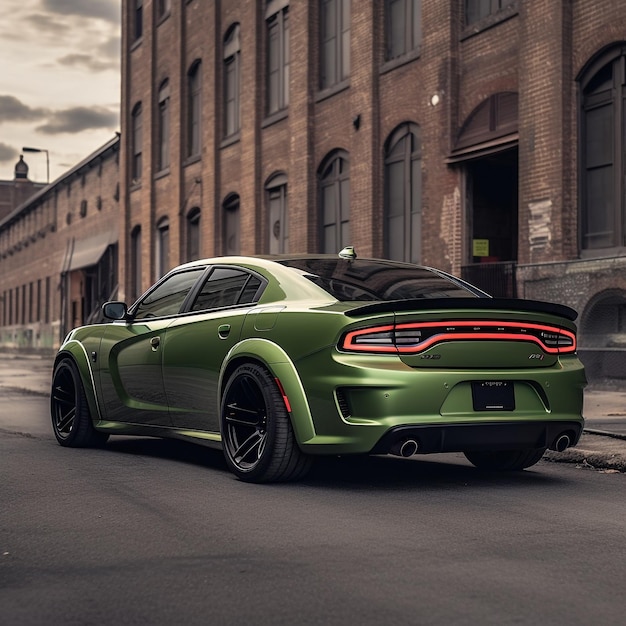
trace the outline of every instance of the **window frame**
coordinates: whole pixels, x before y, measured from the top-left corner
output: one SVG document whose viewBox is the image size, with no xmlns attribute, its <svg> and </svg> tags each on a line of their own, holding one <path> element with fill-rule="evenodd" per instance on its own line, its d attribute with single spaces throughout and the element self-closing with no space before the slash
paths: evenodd
<svg viewBox="0 0 626 626">
<path fill-rule="evenodd" d="M 170 165 L 170 103 L 171 105 L 169 80 L 166 79 L 162 81 L 158 90 L 157 99 L 158 114 L 157 173 L 163 172 L 169 169 Z"/>
<path fill-rule="evenodd" d="M 464 25 L 467 27 L 476 24 L 489 17 L 496 14 L 516 2 L 518 0 L 465 0 L 464 5 Z"/>
<path fill-rule="evenodd" d="M 578 110 L 579 143 L 578 148 L 579 176 L 579 247 L 581 256 L 595 256 L 626 247 L 626 180 L 624 180 L 624 170 L 626 166 L 626 45 L 622 44 L 606 50 L 592 59 L 581 72 L 577 78 L 579 99 Z M 612 207 L 608 207 L 607 218 L 608 225 L 612 230 L 606 232 L 609 239 L 606 245 L 589 245 L 590 238 L 601 233 L 590 233 L 590 205 L 598 206 L 588 198 L 590 171 L 598 168 L 588 164 L 589 148 L 593 146 L 593 139 L 587 142 L 588 114 L 606 106 L 610 106 L 610 118 L 611 129 L 607 134 L 614 138 L 610 163 L 603 164 L 610 166 L 612 171 L 610 185 L 601 185 L 604 191 L 609 190 L 612 195 Z M 596 79 L 601 79 L 601 74 L 611 65 L 611 76 L 610 87 L 601 91 L 593 91 L 585 93 Z"/>
<path fill-rule="evenodd" d="M 422 206 L 422 171 L 421 163 L 422 155 L 420 126 L 411 122 L 406 122 L 397 127 L 389 136 L 384 147 L 384 192 L 383 215 L 383 256 L 394 261 L 416 263 L 421 261 L 421 248 L 422 230 L 421 226 Z M 392 255 L 393 243 L 391 239 L 392 230 L 390 226 L 392 215 L 391 211 L 390 180 L 390 167 L 398 163 L 402 163 L 403 200 L 401 213 L 393 213 L 395 217 L 402 216 L 402 231 L 404 235 L 402 245 L 402 256 Z M 415 190 L 414 169 L 419 166 L 420 179 L 418 184 L 419 194 L 416 207 L 413 202 L 416 198 Z M 396 148 L 403 142 L 402 151 Z M 416 225 L 415 220 L 420 220 Z"/>
<path fill-rule="evenodd" d="M 287 176 L 283 173 L 274 174 L 266 183 L 265 188 L 267 208 L 268 230 L 268 250 L 269 254 L 283 254 L 288 253 L 289 232 L 288 209 L 288 183 Z M 278 204 L 277 211 L 272 211 L 272 205 L 275 199 Z M 277 221 L 279 234 L 276 236 L 274 227 Z M 278 220 L 273 220 L 273 216 L 277 213 Z"/>
<path fill-rule="evenodd" d="M 385 0 L 385 5 L 384 9 L 385 13 L 385 61 L 389 62 L 419 51 L 421 47 L 423 33 L 422 24 L 422 0 Z M 392 9 L 392 5 L 398 3 L 403 3 L 402 10 L 404 30 L 404 45 L 402 50 L 394 53 L 392 46 L 394 27 L 392 20 L 393 14 Z"/>
<path fill-rule="evenodd" d="M 269 2 L 267 8 L 265 17 L 266 27 L 266 115 L 272 115 L 284 110 L 289 106 L 290 49 L 289 32 L 289 4 L 282 2 Z M 274 49 L 272 43 L 276 40 L 276 62 L 274 70 L 272 64 L 273 60 L 272 53 Z M 275 103 L 273 99 L 273 93 L 275 89 Z M 275 76 L 275 87 L 273 87 L 273 80 Z"/>
<path fill-rule="evenodd" d="M 349 80 L 351 68 L 351 0 L 320 0 L 319 61 L 319 86 L 320 90 L 332 89 Z M 327 20 L 327 14 L 332 21 L 333 27 L 333 33 L 326 32 Z M 333 53 L 334 59 L 328 60 L 328 50 Z"/>
<path fill-rule="evenodd" d="M 194 261 L 201 258 L 201 234 L 200 230 L 201 218 L 201 209 L 198 207 L 192 207 L 187 214 L 185 223 L 186 229 L 186 235 L 185 240 L 186 246 L 185 253 L 187 262 Z"/>
<path fill-rule="evenodd" d="M 223 135 L 225 140 L 239 134 L 241 127 L 241 108 L 240 104 L 241 92 L 241 60 L 240 27 L 238 22 L 229 27 L 224 38 L 223 51 Z"/>
<path fill-rule="evenodd" d="M 222 204 L 222 240 L 223 254 L 235 256 L 241 254 L 240 241 L 241 230 L 240 217 L 240 196 L 235 193 L 228 194 Z M 228 240 L 234 236 L 235 244 L 232 249 L 229 249 Z M 231 227 L 233 227 L 233 232 L 230 231 Z"/>
<path fill-rule="evenodd" d="M 155 230 L 155 275 L 158 280 L 169 272 L 170 257 L 170 222 L 168 217 L 163 217 L 157 222 Z"/>
<path fill-rule="evenodd" d="M 344 247 L 350 244 L 350 167 L 349 154 L 342 150 L 337 150 L 329 154 L 318 171 L 319 204 L 318 205 L 320 248 L 322 253 L 336 254 Z M 327 222 L 325 216 L 327 212 L 325 189 L 330 189 L 333 199 L 332 211 L 334 214 L 333 221 Z M 335 249 L 330 250 L 331 245 L 327 245 L 327 233 L 330 228 L 334 229 Z M 344 206 L 344 184 L 347 184 L 347 206 Z"/>
<path fill-rule="evenodd" d="M 132 135 L 131 140 L 132 145 L 131 148 L 132 153 L 131 162 L 131 173 L 130 171 L 131 182 L 134 186 L 142 180 L 142 164 L 143 122 L 142 102 L 138 102 L 134 107 L 131 114 Z"/>
<path fill-rule="evenodd" d="M 201 74 L 202 64 L 200 60 L 196 60 L 191 66 L 187 74 L 187 136 L 186 157 L 190 159 L 201 156 L 202 146 L 202 138 L 201 133 L 202 123 L 202 79 Z"/>
</svg>

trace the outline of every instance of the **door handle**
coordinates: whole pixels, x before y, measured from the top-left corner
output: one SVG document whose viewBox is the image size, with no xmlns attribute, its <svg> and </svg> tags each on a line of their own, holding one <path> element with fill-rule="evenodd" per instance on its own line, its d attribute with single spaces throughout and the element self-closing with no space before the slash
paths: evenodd
<svg viewBox="0 0 626 626">
<path fill-rule="evenodd" d="M 226 339 L 228 336 L 230 332 L 231 328 L 230 324 L 223 324 L 218 327 L 218 335 L 220 339 Z"/>
<path fill-rule="evenodd" d="M 152 351 L 156 351 L 158 348 L 160 344 L 160 337 L 156 336 L 157 337 L 153 337 L 150 339 L 150 343 L 152 350 Z"/>
</svg>

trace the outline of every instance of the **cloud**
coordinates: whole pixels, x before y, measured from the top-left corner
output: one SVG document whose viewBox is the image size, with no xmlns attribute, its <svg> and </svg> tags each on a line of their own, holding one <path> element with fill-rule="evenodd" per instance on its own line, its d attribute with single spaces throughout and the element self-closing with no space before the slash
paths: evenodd
<svg viewBox="0 0 626 626">
<path fill-rule="evenodd" d="M 58 59 L 58 62 L 62 65 L 70 67 L 83 68 L 87 69 L 93 72 L 97 72 L 106 71 L 112 69 L 117 70 L 119 67 L 119 60 L 106 60 L 86 54 L 78 53 L 72 53 Z"/>
<path fill-rule="evenodd" d="M 28 122 L 42 119 L 50 112 L 42 108 L 32 108 L 22 102 L 15 97 L 10 95 L 0 95 L 0 123 L 8 121 L 21 122 Z"/>
<path fill-rule="evenodd" d="M 89 107 L 80 106 L 54 112 L 45 124 L 41 125 L 36 128 L 37 131 L 47 135 L 53 135 L 65 133 L 75 134 L 86 130 L 99 129 L 114 129 L 118 127 L 119 123 L 119 115 L 117 111 L 113 111 L 99 106 Z"/>
<path fill-rule="evenodd" d="M 18 151 L 14 148 L 3 143 L 0 143 L 0 162 L 3 163 L 13 162 L 17 159 L 19 155 Z"/>
<path fill-rule="evenodd" d="M 120 0 L 41 0 L 42 8 L 46 11 L 53 13 L 64 15 L 74 15 L 88 18 L 101 19 L 116 24 L 120 23 L 121 15 Z"/>
</svg>

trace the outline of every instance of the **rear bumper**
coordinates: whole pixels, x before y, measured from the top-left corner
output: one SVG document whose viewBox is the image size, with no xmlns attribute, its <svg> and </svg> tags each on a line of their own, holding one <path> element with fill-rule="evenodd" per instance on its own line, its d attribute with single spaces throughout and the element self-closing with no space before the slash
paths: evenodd
<svg viewBox="0 0 626 626">
<path fill-rule="evenodd" d="M 486 423 L 469 423 L 438 425 L 404 425 L 391 428 L 379 439 L 370 454 L 387 454 L 399 450 L 403 443 L 409 440 L 415 441 L 417 445 L 416 454 L 424 454 L 444 452 L 482 451 L 550 448 L 560 450 L 566 441 L 562 439 L 559 445 L 559 439 L 565 435 L 570 439 L 565 448 L 576 445 L 582 432 L 583 425 L 582 421 L 525 421 Z"/>
</svg>

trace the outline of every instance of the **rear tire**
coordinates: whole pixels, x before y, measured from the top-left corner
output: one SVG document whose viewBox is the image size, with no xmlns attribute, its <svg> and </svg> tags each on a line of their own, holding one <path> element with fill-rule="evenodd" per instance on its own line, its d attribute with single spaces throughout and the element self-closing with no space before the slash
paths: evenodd
<svg viewBox="0 0 626 626">
<path fill-rule="evenodd" d="M 547 448 L 540 448 L 538 449 L 506 450 L 498 451 L 468 451 L 464 452 L 467 459 L 479 469 L 503 471 L 518 471 L 529 467 L 537 463 L 542 457 Z"/>
<path fill-rule="evenodd" d="M 53 375 L 51 395 L 51 414 L 53 430 L 58 443 L 65 447 L 95 447 L 103 445 L 110 435 L 96 431 L 93 425 L 85 391 L 76 365 L 72 359 L 64 358 L 56 365 Z"/>
<path fill-rule="evenodd" d="M 299 480 L 308 472 L 312 464 L 311 458 L 303 453 L 298 446 L 284 400 L 275 380 L 265 368 L 255 363 L 248 363 L 238 366 L 228 380 L 224 390 L 221 408 L 221 429 L 224 454 L 230 470 L 243 481 L 258 483 Z"/>
</svg>

